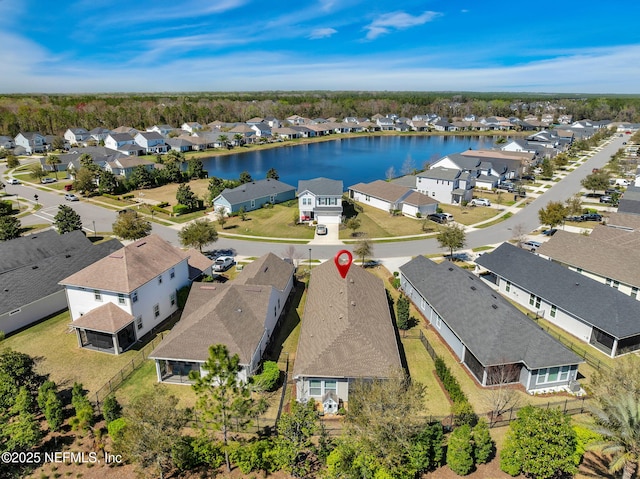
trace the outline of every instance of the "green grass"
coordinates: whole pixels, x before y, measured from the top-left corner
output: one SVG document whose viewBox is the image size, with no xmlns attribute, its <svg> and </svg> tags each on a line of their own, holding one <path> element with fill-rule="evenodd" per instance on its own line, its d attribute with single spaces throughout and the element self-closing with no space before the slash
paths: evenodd
<svg viewBox="0 0 640 479">
<path fill-rule="evenodd" d="M 465 225 L 470 225 L 485 221 L 497 215 L 499 213 L 496 209 L 489 207 L 467 207 L 461 208 L 461 206 L 441 204 L 440 206 L 443 212 L 451 214 L 454 216 L 454 220 L 459 223 Z M 490 199 L 492 203 L 496 203 L 492 195 L 488 192 L 483 192 L 481 197 L 486 197 Z"/>
<path fill-rule="evenodd" d="M 507 213 L 493 221 L 476 226 L 476 228 L 485 228 L 499 223 L 509 218 L 514 215 L 510 212 L 507 212 Z"/>
<path fill-rule="evenodd" d="M 346 204 L 344 209 L 345 216 L 350 217 L 354 215 L 361 221 L 361 226 L 358 232 L 364 233 L 370 238 L 381 238 L 397 236 L 419 235 L 422 234 L 422 220 L 401 215 L 393 216 L 388 211 L 384 211 L 366 204 L 356 203 L 364 210 L 361 212 L 356 212 L 350 204 Z M 351 234 L 351 230 L 347 229 L 340 230 L 340 239 L 352 239 Z"/>
<path fill-rule="evenodd" d="M 274 205 L 272 208 L 262 208 L 248 212 L 246 221 L 242 221 L 240 217 L 235 217 L 229 218 L 225 225 L 224 229 L 217 226 L 218 231 L 222 234 L 226 233 L 262 237 L 310 239 L 314 237 L 315 229 L 306 225 L 293 225 L 293 216 L 297 209 L 297 203 L 293 206 L 287 206 L 283 204 Z"/>
<path fill-rule="evenodd" d="M 492 246 L 481 246 L 472 249 L 473 252 L 478 252 L 490 250 L 494 249 L 494 247 Z"/>
<path fill-rule="evenodd" d="M 85 387 L 91 394 L 101 387 L 138 354 L 135 348 L 119 355 L 114 355 L 83 349 L 78 346 L 76 331 L 69 327 L 71 321 L 69 312 L 65 311 L 12 336 L 7 337 L 1 344 L 2 348 L 10 348 L 40 358 L 38 365 L 38 371 L 44 374 L 49 374 L 51 379 L 64 388 L 72 386 L 74 382 L 82 382 Z"/>
</svg>

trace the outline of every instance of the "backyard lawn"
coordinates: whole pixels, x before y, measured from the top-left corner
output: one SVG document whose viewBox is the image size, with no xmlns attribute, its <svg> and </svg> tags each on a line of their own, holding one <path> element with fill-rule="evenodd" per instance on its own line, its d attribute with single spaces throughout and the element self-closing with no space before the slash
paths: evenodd
<svg viewBox="0 0 640 479">
<path fill-rule="evenodd" d="M 1 345 L 3 349 L 8 348 L 40 358 L 37 369 L 41 373 L 46 374 L 62 388 L 71 388 L 74 382 L 81 382 L 90 394 L 95 392 L 106 383 L 138 354 L 136 347 L 120 355 L 114 355 L 83 349 L 78 346 L 76 333 L 69 325 L 71 321 L 69 312 L 66 311 L 5 339 Z"/>
</svg>

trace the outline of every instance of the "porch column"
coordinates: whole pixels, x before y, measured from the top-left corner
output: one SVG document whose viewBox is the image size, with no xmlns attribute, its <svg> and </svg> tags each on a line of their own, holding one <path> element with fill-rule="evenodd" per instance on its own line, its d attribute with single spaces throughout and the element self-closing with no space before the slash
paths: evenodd
<svg viewBox="0 0 640 479">
<path fill-rule="evenodd" d="M 118 337 L 117 333 L 113 334 L 112 333 L 112 337 L 114 346 L 114 352 L 116 355 L 120 354 L 119 349 Z"/>
<path fill-rule="evenodd" d="M 619 341 L 618 339 L 614 339 L 614 341 L 611 352 L 611 357 L 614 358 L 615 358 L 617 353 L 617 349 Z"/>
<path fill-rule="evenodd" d="M 77 328 L 75 328 L 78 344 L 78 345 L 81 349 L 83 347 L 81 337 L 81 330 Z"/>
<path fill-rule="evenodd" d="M 159 364 L 161 360 L 156 359 L 155 362 L 156 371 L 158 380 L 158 382 L 162 382 L 162 377 L 161 373 L 160 364 Z"/>
</svg>

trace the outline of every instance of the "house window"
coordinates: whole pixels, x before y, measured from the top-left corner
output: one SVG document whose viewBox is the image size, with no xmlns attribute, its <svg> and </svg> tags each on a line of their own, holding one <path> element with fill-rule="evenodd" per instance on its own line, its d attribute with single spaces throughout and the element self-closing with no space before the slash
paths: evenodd
<svg viewBox="0 0 640 479">
<path fill-rule="evenodd" d="M 142 317 L 140 316 L 136 318 L 136 327 L 138 330 L 142 329 L 143 326 Z"/>
<path fill-rule="evenodd" d="M 550 313 L 550 316 L 554 318 L 556 317 L 557 308 L 556 305 L 552 305 Z"/>
<path fill-rule="evenodd" d="M 153 310 L 154 314 L 155 317 L 159 317 L 160 313 L 159 306 L 159 304 L 157 304 L 153 306 Z"/>
<path fill-rule="evenodd" d="M 94 299 L 97 301 L 102 301 L 101 292 L 98 290 L 94 290 Z"/>
<path fill-rule="evenodd" d="M 176 302 L 176 293 L 172 293 L 170 296 L 170 302 L 172 306 L 174 306 Z"/>
<path fill-rule="evenodd" d="M 546 382 L 547 369 L 546 368 L 538 370 L 538 374 L 536 379 L 536 383 L 539 384 Z"/>
<path fill-rule="evenodd" d="M 606 278 L 606 285 L 611 286 L 612 284 L 612 280 L 610 278 Z"/>
<path fill-rule="evenodd" d="M 541 304 L 541 299 L 540 297 L 536 297 L 535 307 L 538 308 L 540 308 Z"/>
<path fill-rule="evenodd" d="M 251 208 L 255 208 L 255 200 L 251 200 Z"/>
<path fill-rule="evenodd" d="M 421 304 L 420 306 L 422 310 L 425 310 L 426 308 L 426 304 L 425 300 L 421 298 Z"/>
<path fill-rule="evenodd" d="M 171 268 L 170 273 L 170 279 L 174 279 L 175 277 L 175 268 Z"/>
<path fill-rule="evenodd" d="M 125 298 L 124 294 L 120 293 L 118 293 L 118 303 L 121 304 L 125 304 Z"/>
<path fill-rule="evenodd" d="M 138 295 L 137 291 L 134 291 L 132 294 L 131 299 L 132 297 L 132 302 L 134 303 L 138 301 Z"/>
<path fill-rule="evenodd" d="M 436 327 L 439 329 L 441 328 L 441 317 L 438 315 L 436 315 L 435 322 Z"/>
<path fill-rule="evenodd" d="M 277 302 L 277 306 L 279 310 L 280 308 L 280 298 L 278 298 Z"/>
<path fill-rule="evenodd" d="M 162 275 L 159 275 L 158 280 L 158 284 L 162 284 Z"/>
<path fill-rule="evenodd" d="M 311 199 L 312 198 L 307 197 L 303 197 L 302 200 L 302 205 L 305 206 L 310 206 L 312 204 Z"/>
<path fill-rule="evenodd" d="M 511 282 L 509 281 L 507 281 L 505 286 L 505 290 L 506 292 L 510 292 L 511 286 Z"/>
<path fill-rule="evenodd" d="M 619 281 L 615 281 L 614 279 L 612 287 L 615 289 L 618 289 L 620 284 Z"/>
<path fill-rule="evenodd" d="M 322 381 L 320 380 L 310 380 L 309 383 L 309 395 L 312 396 L 321 396 L 322 394 Z"/>
<path fill-rule="evenodd" d="M 275 201 L 275 195 L 270 195 L 270 203 L 274 203 Z"/>
<path fill-rule="evenodd" d="M 568 379 L 570 368 L 570 366 L 564 366 L 560 369 L 560 373 L 559 378 L 561 381 L 565 381 Z"/>
<path fill-rule="evenodd" d="M 636 298 L 637 298 L 638 292 L 638 288 L 636 287 L 632 287 L 631 293 L 631 297 Z"/>
<path fill-rule="evenodd" d="M 529 304 L 533 306 L 535 302 L 535 296 L 534 294 L 530 294 Z"/>
<path fill-rule="evenodd" d="M 275 305 L 274 308 L 274 317 L 277 317 L 277 309 Z"/>
<path fill-rule="evenodd" d="M 582 273 L 583 271 L 583 269 L 582 268 L 578 268 L 575 270 L 579 273 Z"/>
<path fill-rule="evenodd" d="M 370 197 L 369 195 L 365 195 L 365 201 L 370 201 Z"/>
<path fill-rule="evenodd" d="M 436 196 L 436 192 L 434 192 L 436 191 L 432 192 L 432 197 L 435 197 Z"/>
<path fill-rule="evenodd" d="M 328 380 L 324 381 L 324 393 L 325 393 L 329 391 L 337 392 L 337 381 L 333 380 Z"/>
</svg>

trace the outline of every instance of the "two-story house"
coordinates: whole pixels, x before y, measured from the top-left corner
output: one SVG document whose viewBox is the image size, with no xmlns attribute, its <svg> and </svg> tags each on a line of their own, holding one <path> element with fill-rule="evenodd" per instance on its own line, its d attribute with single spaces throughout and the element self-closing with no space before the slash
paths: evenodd
<svg viewBox="0 0 640 479">
<path fill-rule="evenodd" d="M 128 133 L 110 133 L 105 139 L 105 147 L 115 150 L 120 151 L 123 146 L 128 145 L 134 145 L 135 143 L 134 137 Z"/>
<path fill-rule="evenodd" d="M 475 177 L 477 173 L 472 173 L 458 169 L 444 168 L 439 167 L 430 169 L 418 174 L 416 178 L 416 190 L 430 197 L 439 203 L 452 204 L 460 204 L 460 202 L 469 201 L 473 198 L 473 194 L 475 183 Z"/>
<path fill-rule="evenodd" d="M 26 154 L 30 155 L 34 153 L 43 153 L 46 149 L 46 143 L 45 136 L 37 132 L 21 132 L 15 137 L 14 142 L 17 147 L 21 147 L 25 149 Z"/>
<path fill-rule="evenodd" d="M 135 143 L 144 149 L 146 154 L 151 154 L 166 153 L 168 150 L 168 146 L 165 142 L 165 138 L 161 134 L 157 132 L 139 132 L 134 139 Z"/>
<path fill-rule="evenodd" d="M 178 291 L 211 267 L 212 262 L 194 249 L 186 252 L 173 246 L 156 235 L 150 235 L 126 246 L 61 281 L 65 290 L 73 327 L 76 331 L 80 347 L 118 354 L 127 350 L 137 341 L 178 310 L 177 295 Z"/>
<path fill-rule="evenodd" d="M 186 122 L 181 125 L 181 129 L 185 131 L 190 133 L 194 133 L 196 131 L 204 129 L 203 125 L 197 122 Z"/>
<path fill-rule="evenodd" d="M 166 138 L 175 128 L 170 125 L 166 124 L 161 124 L 163 125 L 155 125 L 146 129 L 149 132 L 154 131 L 160 134 L 164 137 Z"/>
<path fill-rule="evenodd" d="M 322 177 L 309 180 L 299 180 L 297 192 L 299 203 L 300 222 L 309 221 L 316 221 L 322 224 L 339 224 L 342 220 L 342 206 L 343 184 L 342 180 L 335 180 Z"/>
<path fill-rule="evenodd" d="M 92 137 L 91 136 L 88 131 L 84 128 L 70 128 L 65 131 L 64 135 L 64 139 L 72 145 L 76 145 Z"/>
</svg>

